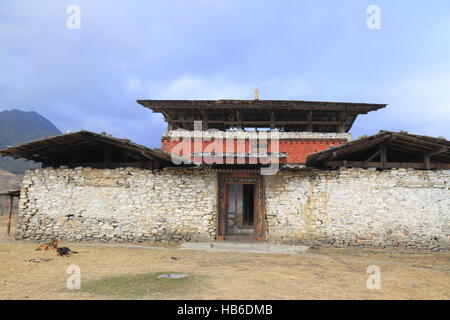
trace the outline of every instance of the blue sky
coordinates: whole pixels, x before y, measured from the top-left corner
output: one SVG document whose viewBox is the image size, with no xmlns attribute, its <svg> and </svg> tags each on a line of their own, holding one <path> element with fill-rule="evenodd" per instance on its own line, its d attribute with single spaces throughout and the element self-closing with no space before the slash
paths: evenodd
<svg viewBox="0 0 450 320">
<path fill-rule="evenodd" d="M 373 134 L 383 129 L 450 138 L 450 1 L 378 0 L 255 1 L 245 0 L 160 1 L 78 0 L 31 1 L 2 0 L 0 4 L 0 110 L 15 109 L 36 111 L 49 119 L 62 131 L 84 129 L 99 132 L 103 131 L 153 147 L 159 147 L 161 135 L 166 126 L 161 116 L 136 104 L 135 99 L 252 99 L 254 88 L 259 88 L 260 99 L 287 99 L 387 103 L 386 109 L 359 117 L 351 131 L 355 138 L 363 134 Z M 78 5 L 81 11 L 81 29 L 71 31 L 65 26 L 69 15 L 65 11 L 69 5 Z M 369 5 L 377 5 L 381 10 L 381 30 L 369 30 L 366 25 L 368 15 L 366 10 Z"/>
</svg>

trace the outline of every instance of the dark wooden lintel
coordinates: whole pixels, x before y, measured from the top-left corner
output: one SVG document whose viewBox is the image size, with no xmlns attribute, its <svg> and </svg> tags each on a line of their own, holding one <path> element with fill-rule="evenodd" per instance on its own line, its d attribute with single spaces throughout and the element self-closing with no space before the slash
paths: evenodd
<svg viewBox="0 0 450 320">
<path fill-rule="evenodd" d="M 103 162 L 87 162 L 70 164 L 70 167 L 89 167 L 102 169 L 103 168 L 112 168 L 131 167 L 142 168 L 153 169 L 154 167 L 152 161 L 149 161 L 145 162 L 111 162 L 108 166 Z"/>
<path fill-rule="evenodd" d="M 237 121 L 212 120 L 209 120 L 208 123 L 215 124 L 240 125 L 238 124 L 247 125 L 263 125 L 270 126 L 272 121 L 252 121 L 240 120 L 239 116 Z M 339 125 L 339 121 L 309 121 L 311 122 L 305 121 L 274 121 L 275 125 L 306 125 L 310 124 L 315 125 Z M 181 124 L 192 123 L 193 125 L 194 120 L 188 120 L 182 119 L 184 120 L 173 120 L 173 124 Z"/>
</svg>

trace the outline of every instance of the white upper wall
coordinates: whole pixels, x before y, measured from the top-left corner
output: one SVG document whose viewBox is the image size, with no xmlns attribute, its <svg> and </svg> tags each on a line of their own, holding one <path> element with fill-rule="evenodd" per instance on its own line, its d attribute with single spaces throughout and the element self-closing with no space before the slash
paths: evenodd
<svg viewBox="0 0 450 320">
<path fill-rule="evenodd" d="M 234 138 L 247 139 L 288 139 L 346 139 L 347 141 L 351 141 L 352 137 L 351 133 L 333 133 L 311 132 L 289 132 L 251 131 L 221 131 L 217 130 L 197 131 L 190 131 L 181 129 L 164 132 L 163 138 L 185 138 L 189 137 L 202 138 L 217 138 L 230 139 Z"/>
</svg>

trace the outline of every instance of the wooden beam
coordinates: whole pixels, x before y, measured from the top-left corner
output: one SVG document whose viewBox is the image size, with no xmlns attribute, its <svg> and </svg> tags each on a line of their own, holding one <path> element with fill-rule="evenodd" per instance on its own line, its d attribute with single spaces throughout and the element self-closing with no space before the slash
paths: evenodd
<svg viewBox="0 0 450 320">
<path fill-rule="evenodd" d="M 365 162 L 369 162 L 379 155 L 381 152 L 380 150 L 376 151 L 375 153 L 365 160 Z"/>
<path fill-rule="evenodd" d="M 153 169 L 152 161 L 145 162 L 141 162 L 137 161 L 135 162 L 111 162 L 109 165 L 110 169 L 111 168 L 132 167 L 141 168 Z M 103 162 L 85 162 L 81 163 L 77 163 L 69 165 L 73 167 L 80 167 L 78 166 L 85 167 L 102 168 L 106 168 L 106 164 Z"/>
<path fill-rule="evenodd" d="M 387 158 L 387 154 L 386 145 L 384 142 L 380 144 L 380 156 L 382 168 L 386 168 Z"/>
<path fill-rule="evenodd" d="M 107 146 L 110 145 L 116 147 L 120 149 L 127 150 L 134 153 L 142 155 L 144 157 L 149 158 L 152 160 L 156 159 L 155 158 L 140 148 L 135 147 L 131 146 L 127 146 L 117 142 L 111 141 L 106 142 L 100 138 L 96 137 L 88 137 L 94 140 L 100 142 L 103 146 Z"/>
<path fill-rule="evenodd" d="M 450 149 L 448 147 L 445 147 L 441 148 L 430 153 L 428 153 L 429 158 L 430 157 L 444 153 L 448 152 Z"/>
<path fill-rule="evenodd" d="M 236 117 L 237 127 L 242 129 L 242 123 L 241 114 L 240 110 L 236 110 Z"/>
<path fill-rule="evenodd" d="M 70 156 L 74 153 L 66 150 L 62 150 L 60 146 L 59 148 L 57 145 L 50 144 L 52 143 L 47 142 L 46 144 L 45 142 L 45 147 L 49 150 L 55 153 L 60 154 L 66 156 Z"/>
<path fill-rule="evenodd" d="M 426 145 L 429 147 L 434 148 L 438 148 L 442 147 L 442 144 L 429 141 L 425 140 L 426 139 L 421 139 L 413 137 L 411 137 L 407 135 L 399 133 L 393 133 L 393 135 L 398 136 L 399 140 L 406 140 L 411 142 L 413 146 L 414 145 L 422 145 L 420 146 Z"/>
<path fill-rule="evenodd" d="M 10 195 L 9 208 L 9 214 L 7 230 L 7 234 L 10 235 L 11 227 L 11 222 L 13 210 L 13 198 L 15 197 L 11 196 Z"/>
<path fill-rule="evenodd" d="M 309 110 L 312 108 L 315 110 L 321 110 L 342 111 L 343 107 L 343 103 L 338 103 L 334 104 L 332 103 L 306 102 L 301 104 L 295 103 L 271 104 L 269 103 L 262 103 L 255 105 L 253 99 L 251 104 L 241 103 L 243 104 L 235 103 L 230 104 L 222 103 L 218 103 L 215 101 L 192 104 L 190 100 L 185 103 L 155 102 L 154 104 L 144 103 L 144 106 L 152 109 L 157 112 L 162 112 L 159 110 L 176 109 L 199 109 L 203 108 L 224 109 L 229 109 L 233 110 L 238 109 L 271 109 L 273 108 L 279 110 Z M 348 107 L 354 112 L 361 114 L 376 110 L 380 107 L 385 107 L 385 105 L 369 104 L 350 104 Z"/>
<path fill-rule="evenodd" d="M 164 107 L 161 111 L 161 112 L 165 118 L 169 125 L 169 130 L 173 130 L 173 120 L 169 113 L 164 110 Z"/>
<path fill-rule="evenodd" d="M 354 152 L 368 149 L 389 138 L 389 136 L 383 136 L 363 143 L 360 143 L 356 140 L 355 140 L 345 147 L 339 147 L 339 146 L 332 149 L 338 149 L 334 151 L 330 150 L 326 150 L 316 159 L 319 161 L 323 160 L 321 159 L 326 159 L 326 158 L 331 152 L 331 156 L 329 159 L 331 160 L 336 158 L 336 157 L 344 155 L 350 153 L 350 154 Z"/>
<path fill-rule="evenodd" d="M 309 110 L 307 118 L 307 130 L 308 132 L 312 132 L 313 131 L 312 122 L 312 118 L 313 110 Z"/>
<path fill-rule="evenodd" d="M 338 131 L 341 133 L 344 133 L 346 131 L 345 128 L 345 121 L 347 117 L 347 111 L 345 110 L 341 112 L 339 116 L 339 127 Z"/>
<path fill-rule="evenodd" d="M 110 167 L 109 166 L 111 162 L 111 150 L 110 146 L 105 146 L 104 153 L 104 162 L 106 167 Z"/>
<path fill-rule="evenodd" d="M 424 154 L 424 157 L 425 169 L 431 169 L 431 163 L 430 156 L 426 154 Z"/>
<path fill-rule="evenodd" d="M 275 129 L 276 125 L 275 118 L 275 113 L 272 109 L 270 112 L 271 125 L 271 129 Z"/>
<path fill-rule="evenodd" d="M 419 163 L 397 162 L 386 162 L 383 168 L 382 162 L 376 162 L 354 161 L 347 161 L 347 167 L 361 167 L 359 168 L 370 167 L 383 169 L 400 168 L 427 169 L 424 163 Z M 430 169 L 437 169 L 446 170 L 450 169 L 450 163 L 430 163 Z M 328 161 L 324 163 L 325 167 L 340 167 L 344 166 L 344 161 Z"/>
<path fill-rule="evenodd" d="M 204 131 L 208 130 L 209 126 L 208 117 L 208 111 L 204 109 L 202 109 L 203 121 L 203 129 Z"/>
<path fill-rule="evenodd" d="M 397 138 L 397 140 L 393 141 L 391 144 L 409 151 L 421 153 L 419 152 L 430 152 L 435 149 L 431 146 L 426 145 L 426 146 L 415 143 L 414 143 Z"/>
<path fill-rule="evenodd" d="M 220 124 L 225 123 L 223 124 L 240 125 L 238 124 L 247 125 L 264 125 L 269 127 L 271 125 L 271 121 L 244 121 L 240 120 L 240 115 L 237 121 L 212 120 L 209 120 L 208 123 L 215 124 Z M 310 121 L 312 122 L 304 121 L 274 121 L 275 125 L 306 125 L 310 124 L 315 125 L 339 125 L 339 121 Z M 188 120 L 182 119 L 184 120 L 173 120 L 173 124 L 178 124 L 193 123 L 195 120 Z"/>
</svg>

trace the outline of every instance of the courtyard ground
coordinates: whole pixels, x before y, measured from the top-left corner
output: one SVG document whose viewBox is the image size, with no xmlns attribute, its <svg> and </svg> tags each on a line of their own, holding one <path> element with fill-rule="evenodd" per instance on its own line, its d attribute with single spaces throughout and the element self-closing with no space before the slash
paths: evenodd
<svg viewBox="0 0 450 320">
<path fill-rule="evenodd" d="M 62 242 L 63 245 L 79 252 L 68 258 L 58 257 L 55 251 L 34 251 L 38 244 L 25 241 L 17 241 L 6 235 L 6 217 L 0 217 L 0 299 L 214 299 L 450 299 L 450 252 L 415 252 L 363 249 L 316 249 L 297 255 L 235 253 L 226 253 L 178 250 L 178 245 L 156 246 L 148 244 L 78 243 Z M 66 286 L 68 265 L 78 265 L 81 271 L 81 290 L 69 290 Z M 381 271 L 381 289 L 369 290 L 366 285 L 368 277 L 367 270 L 369 265 L 377 265 Z M 167 272 L 189 273 L 190 279 L 158 279 L 157 275 Z"/>
</svg>

